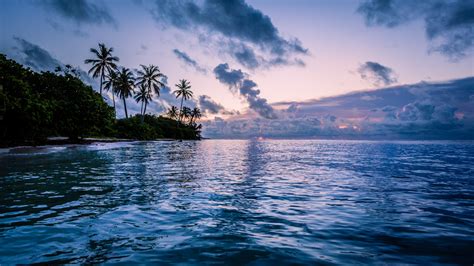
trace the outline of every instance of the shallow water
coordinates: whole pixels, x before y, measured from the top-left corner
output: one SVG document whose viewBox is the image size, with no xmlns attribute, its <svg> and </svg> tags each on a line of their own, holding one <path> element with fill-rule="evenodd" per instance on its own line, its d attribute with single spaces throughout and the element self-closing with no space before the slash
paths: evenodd
<svg viewBox="0 0 474 266">
<path fill-rule="evenodd" d="M 0 264 L 49 262 L 64 263 L 129 263 L 142 262 L 166 264 L 176 263 L 277 264 L 351 264 L 372 263 L 459 264 L 472 265 L 474 259 L 474 142 L 384 142 L 293 140 L 206 140 L 194 142 L 151 142 L 117 143 L 12 151 L 0 154 Z"/>
</svg>

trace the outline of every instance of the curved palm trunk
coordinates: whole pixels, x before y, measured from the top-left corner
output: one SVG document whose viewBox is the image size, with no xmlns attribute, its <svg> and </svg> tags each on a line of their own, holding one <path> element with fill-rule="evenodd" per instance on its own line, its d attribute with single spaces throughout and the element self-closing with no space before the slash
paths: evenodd
<svg viewBox="0 0 474 266">
<path fill-rule="evenodd" d="M 124 96 L 123 98 L 124 105 L 124 109 L 125 113 L 127 119 L 128 118 L 128 114 L 126 104 L 126 100 Z"/>
</svg>

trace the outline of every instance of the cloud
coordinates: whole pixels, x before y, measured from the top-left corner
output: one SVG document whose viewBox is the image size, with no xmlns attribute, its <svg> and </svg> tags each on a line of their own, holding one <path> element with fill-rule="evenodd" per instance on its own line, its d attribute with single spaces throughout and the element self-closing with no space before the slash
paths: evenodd
<svg viewBox="0 0 474 266">
<path fill-rule="evenodd" d="M 386 86 L 398 82 L 395 72 L 390 68 L 382 65 L 376 62 L 367 61 L 363 64 L 357 70 L 361 77 L 361 78 L 370 82 L 376 86 L 384 85 Z"/>
<path fill-rule="evenodd" d="M 232 86 L 236 86 L 245 78 L 245 74 L 239 69 L 240 70 L 230 70 L 229 66 L 226 62 L 225 64 L 220 64 L 214 68 L 214 73 L 219 81 L 225 84 Z"/>
<path fill-rule="evenodd" d="M 211 99 L 209 96 L 205 95 L 201 95 L 198 100 L 200 108 L 204 112 L 212 114 L 216 114 L 225 111 L 225 108 L 220 104 Z"/>
<path fill-rule="evenodd" d="M 6 53 L 12 58 L 18 62 L 28 67 L 37 72 L 41 72 L 46 71 L 54 72 L 58 66 L 64 70 L 66 65 L 57 59 L 49 52 L 36 44 L 30 42 L 26 40 L 19 37 L 13 37 L 17 45 L 13 47 L 13 53 Z M 83 81 L 92 86 L 96 87 L 97 83 L 92 79 L 88 75 L 85 71 L 78 67 L 75 67 L 76 71 L 78 72 L 79 76 Z"/>
<path fill-rule="evenodd" d="M 220 64 L 214 68 L 214 73 L 217 79 L 222 83 L 229 86 L 229 89 L 233 92 L 238 94 L 245 99 L 248 104 L 249 104 L 249 108 L 257 113 L 262 117 L 269 119 L 273 119 L 277 118 L 276 114 L 271 106 L 268 104 L 266 99 L 260 97 L 260 90 L 256 89 L 257 84 L 253 81 L 247 78 L 249 76 L 240 70 L 231 69 L 227 63 L 225 64 Z"/>
<path fill-rule="evenodd" d="M 254 51 L 249 47 L 245 45 L 241 44 L 238 48 L 234 48 L 233 51 L 232 56 L 242 65 L 250 69 L 254 69 L 258 67 L 262 64 L 261 62 L 262 60 L 258 58 Z"/>
<path fill-rule="evenodd" d="M 472 51 L 474 36 L 474 1 L 457 0 L 449 1 L 438 0 L 424 1 L 384 0 L 366 0 L 359 5 L 357 11 L 363 15 L 368 26 L 383 26 L 392 28 L 417 19 L 423 19 L 425 27 L 425 34 L 430 43 L 430 51 L 438 52 L 448 57 L 453 60 L 458 60 L 469 55 Z"/>
<path fill-rule="evenodd" d="M 49 10 L 53 11 L 57 13 L 63 17 L 71 20 L 79 24 L 93 24 L 98 25 L 105 24 L 109 24 L 116 27 L 116 21 L 112 16 L 107 8 L 101 5 L 98 5 L 96 1 L 80 0 L 45 0 L 40 3 Z"/>
<path fill-rule="evenodd" d="M 261 65 L 259 57 L 263 58 L 263 54 L 269 58 L 264 60 L 266 66 L 272 66 L 275 61 L 281 64 L 289 64 L 295 61 L 288 59 L 298 55 L 308 55 L 308 50 L 302 46 L 301 42 L 297 39 L 286 39 L 281 36 L 278 30 L 269 17 L 251 6 L 243 0 L 230 0 L 226 1 L 210 0 L 206 0 L 202 2 L 196 2 L 188 0 L 157 0 L 152 10 L 152 14 L 155 20 L 163 25 L 170 25 L 179 29 L 189 31 L 204 31 L 206 42 L 213 40 L 212 35 L 217 35 L 225 40 L 224 42 L 225 46 L 218 46 L 223 49 L 240 63 L 249 68 L 255 68 Z M 259 50 L 261 55 L 257 56 L 255 50 Z"/>
<path fill-rule="evenodd" d="M 22 64 L 27 66 L 38 72 L 43 71 L 53 71 L 57 66 L 61 67 L 64 65 L 53 57 L 49 52 L 37 45 L 18 37 L 14 37 L 14 39 L 18 45 L 14 48 L 18 53 L 13 58 Z"/>
<path fill-rule="evenodd" d="M 177 49 L 174 49 L 173 52 L 177 57 L 179 59 L 182 61 L 186 64 L 192 67 L 197 71 L 201 73 L 206 74 L 207 72 L 207 70 L 199 65 L 199 64 L 186 53 Z"/>
<path fill-rule="evenodd" d="M 474 77 L 442 82 L 420 82 L 420 83 L 346 94 L 337 96 L 302 102 L 282 102 L 270 104 L 278 118 L 272 120 L 256 118 L 250 114 L 244 114 L 223 120 L 206 121 L 203 126 L 203 136 L 217 138 L 244 138 L 261 136 L 279 138 L 320 138 L 363 139 L 472 139 L 474 130 L 474 107 L 473 103 L 474 87 Z"/>
</svg>

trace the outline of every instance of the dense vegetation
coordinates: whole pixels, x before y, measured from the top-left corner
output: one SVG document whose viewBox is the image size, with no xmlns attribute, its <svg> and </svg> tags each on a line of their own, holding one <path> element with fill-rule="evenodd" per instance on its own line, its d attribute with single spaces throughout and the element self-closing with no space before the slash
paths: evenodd
<svg viewBox="0 0 474 266">
<path fill-rule="evenodd" d="M 155 115 L 138 115 L 128 118 L 116 120 L 114 107 L 108 106 L 100 94 L 96 92 L 82 81 L 76 71 L 68 67 L 63 70 L 59 69 L 56 73 L 47 72 L 37 73 L 0 54 L 0 146 L 7 146 L 25 144 L 41 144 L 46 142 L 48 136 L 66 136 L 73 141 L 78 141 L 85 137 L 113 137 L 146 140 L 161 138 L 200 139 L 200 126 L 191 119 L 186 123 L 181 117 L 191 118 L 189 113 L 180 115 L 172 114 L 169 118 Z M 129 86 L 135 86 L 132 81 Z M 118 93 L 122 98 L 124 94 Z M 176 110 L 175 106 L 170 109 Z M 133 95 L 129 92 L 128 96 Z"/>
</svg>

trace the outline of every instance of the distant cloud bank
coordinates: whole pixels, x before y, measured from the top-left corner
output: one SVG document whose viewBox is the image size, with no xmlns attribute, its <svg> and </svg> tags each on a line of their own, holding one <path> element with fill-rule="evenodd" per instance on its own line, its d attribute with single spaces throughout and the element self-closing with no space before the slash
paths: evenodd
<svg viewBox="0 0 474 266">
<path fill-rule="evenodd" d="M 370 91 L 356 92 L 338 96 L 303 102 L 283 102 L 270 104 L 278 118 L 270 120 L 257 117 L 247 114 L 234 117 L 228 120 L 217 118 L 204 124 L 204 133 L 205 137 L 224 138 L 244 138 L 261 136 L 279 138 L 332 138 L 377 139 L 474 139 L 474 77 L 444 82 L 425 82 L 409 85 L 404 85 Z"/>
</svg>

